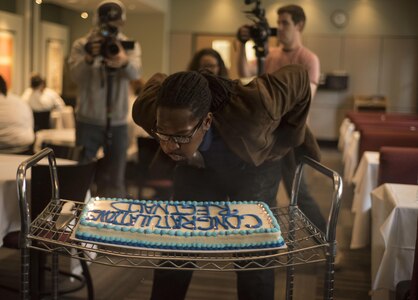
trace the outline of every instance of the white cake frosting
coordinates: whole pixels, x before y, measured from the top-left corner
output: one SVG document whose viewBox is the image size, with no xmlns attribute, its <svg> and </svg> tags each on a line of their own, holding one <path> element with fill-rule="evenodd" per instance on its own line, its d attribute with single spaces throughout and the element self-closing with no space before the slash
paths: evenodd
<svg viewBox="0 0 418 300">
<path fill-rule="evenodd" d="M 285 244 L 277 221 L 266 203 L 256 201 L 206 202 L 188 201 L 161 201 L 101 198 L 92 198 L 83 210 L 75 235 L 79 239 L 117 245 L 145 248 L 181 250 L 230 250 L 276 248 Z"/>
</svg>

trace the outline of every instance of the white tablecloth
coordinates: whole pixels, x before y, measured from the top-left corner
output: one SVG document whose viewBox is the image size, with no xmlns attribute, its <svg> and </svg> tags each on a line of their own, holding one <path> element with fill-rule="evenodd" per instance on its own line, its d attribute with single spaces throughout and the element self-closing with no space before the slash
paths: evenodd
<svg viewBox="0 0 418 300">
<path fill-rule="evenodd" d="M 352 231 L 352 236 L 350 248 L 355 249 L 364 247 L 370 244 L 370 213 L 372 205 L 371 200 L 371 193 L 377 185 L 377 182 L 380 152 L 365 151 L 353 178 L 353 184 L 355 185 L 354 192 L 354 196 L 352 206 L 352 211 L 354 214 L 354 221 Z"/>
<path fill-rule="evenodd" d="M 342 159 L 344 167 L 343 176 L 344 180 L 350 185 L 357 167 L 359 158 L 358 157 L 360 134 L 358 131 L 355 131 L 355 126 L 349 118 L 345 118 L 342 123 L 339 129 L 339 133 L 338 148 L 342 153 Z"/>
<path fill-rule="evenodd" d="M 382 289 L 395 290 L 396 285 L 399 281 L 411 279 L 414 259 L 418 211 L 418 185 L 390 184 L 384 184 L 375 189 L 372 193 L 373 204 L 372 215 L 372 290 Z"/>
<path fill-rule="evenodd" d="M 75 146 L 75 128 L 66 128 L 64 129 L 52 129 L 40 130 L 36 132 L 35 144 L 34 145 L 34 151 L 37 152 L 42 149 L 42 143 L 49 143 L 58 145 L 71 146 Z"/>
<path fill-rule="evenodd" d="M 345 118 L 342 122 L 339 129 L 339 133 L 338 148 L 340 151 L 344 152 L 344 149 L 346 149 L 352 132 L 353 132 L 355 127 L 351 120 L 347 118 Z"/>
<path fill-rule="evenodd" d="M 0 248 L 3 244 L 3 239 L 7 233 L 19 230 L 20 228 L 20 217 L 17 193 L 16 176 L 19 164 L 30 157 L 26 155 L 16 155 L 0 154 L 0 228 Z M 62 159 L 57 159 L 57 164 L 73 164 L 76 162 Z M 41 164 L 46 164 L 48 163 L 47 159 L 40 161 Z M 27 179 L 30 179 L 30 170 L 27 173 Z"/>
<path fill-rule="evenodd" d="M 344 168 L 343 177 L 346 182 L 350 184 L 352 183 L 352 180 L 358 165 L 359 159 L 358 155 L 359 151 L 360 132 L 353 130 L 348 133 L 346 145 L 343 152 L 343 162 Z"/>
<path fill-rule="evenodd" d="M 59 109 L 55 109 L 51 111 L 50 120 L 51 124 L 51 128 L 59 129 L 66 128 L 75 128 L 75 124 L 74 111 L 72 106 L 66 106 Z"/>
</svg>

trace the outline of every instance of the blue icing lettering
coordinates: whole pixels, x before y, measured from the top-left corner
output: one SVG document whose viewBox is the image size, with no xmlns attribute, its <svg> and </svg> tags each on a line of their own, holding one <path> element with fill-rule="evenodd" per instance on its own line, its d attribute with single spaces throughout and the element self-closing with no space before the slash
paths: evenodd
<svg viewBox="0 0 418 300">
<path fill-rule="evenodd" d="M 100 210 L 93 210 L 89 211 L 85 219 L 87 221 L 96 221 L 100 218 L 104 211 Z"/>
<path fill-rule="evenodd" d="M 157 204 L 144 204 L 143 209 L 144 207 L 145 212 L 148 214 L 155 214 L 156 208 L 160 206 Z"/>
<path fill-rule="evenodd" d="M 161 204 L 163 203 L 158 202 L 156 205 L 155 209 L 153 213 L 153 214 L 168 215 L 169 213 L 168 206 L 166 205 Z"/>
<path fill-rule="evenodd" d="M 209 213 L 209 207 L 206 203 L 206 205 L 198 205 L 196 208 L 196 215 L 203 215 L 207 216 L 211 215 Z"/>
<path fill-rule="evenodd" d="M 171 213 L 174 215 L 194 215 L 196 212 L 196 206 L 188 204 L 184 204 L 175 204 L 173 205 L 174 209 L 174 212 Z"/>
<path fill-rule="evenodd" d="M 151 222 L 151 217 L 146 215 L 141 215 L 141 217 L 143 217 L 142 221 L 139 226 L 141 227 L 145 227 L 149 226 L 149 225 Z M 160 218 L 160 216 L 159 216 L 155 216 L 153 217 Z"/>
<path fill-rule="evenodd" d="M 183 229 L 194 230 L 196 229 L 196 216 L 189 217 L 183 216 L 182 221 L 182 227 Z"/>
<path fill-rule="evenodd" d="M 213 219 L 214 224 L 213 225 L 215 229 L 220 229 L 220 225 L 221 226 L 225 229 L 229 229 L 229 225 L 225 222 L 225 218 L 224 215 L 221 219 L 219 216 L 214 216 Z"/>
<path fill-rule="evenodd" d="M 182 216 L 174 215 L 170 215 L 171 221 L 175 224 L 171 227 L 174 229 L 181 229 Z"/>
<path fill-rule="evenodd" d="M 208 216 L 202 216 L 197 218 L 197 222 L 199 222 L 199 226 L 196 228 L 199 230 L 205 231 L 213 229 L 213 218 L 212 218 Z M 207 224 L 207 226 L 203 226 L 206 224 Z"/>
<path fill-rule="evenodd" d="M 248 221 L 247 225 L 246 223 L 245 226 L 247 228 L 259 228 L 263 225 L 262 221 L 259 216 L 252 214 L 246 214 L 241 216 L 244 220 L 245 223 L 247 218 L 254 219 L 257 223 L 254 225 L 250 225 L 249 220 Z"/>
<path fill-rule="evenodd" d="M 149 218 L 150 220 L 154 218 L 158 218 L 158 220 L 155 226 L 157 228 L 171 228 L 170 224 L 169 223 L 169 216 L 167 215 L 163 216 L 150 216 Z M 148 225 L 149 227 L 149 224 Z"/>
<path fill-rule="evenodd" d="M 229 228 L 235 229 L 239 229 L 241 226 L 241 216 L 236 215 L 234 216 L 225 216 L 225 219 L 224 221 L 227 225 L 228 223 Z M 235 220 L 235 226 L 234 224 L 230 222 Z"/>
</svg>

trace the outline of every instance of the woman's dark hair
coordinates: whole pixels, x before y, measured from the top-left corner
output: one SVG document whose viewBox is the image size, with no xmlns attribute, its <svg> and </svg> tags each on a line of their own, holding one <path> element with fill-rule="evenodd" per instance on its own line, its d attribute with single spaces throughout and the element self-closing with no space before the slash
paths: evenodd
<svg viewBox="0 0 418 300">
<path fill-rule="evenodd" d="M 0 93 L 4 95 L 5 97 L 7 94 L 7 85 L 3 77 L 0 74 Z"/>
<path fill-rule="evenodd" d="M 306 17 L 303 8 L 297 5 L 287 5 L 281 7 L 277 10 L 277 14 L 281 14 L 286 13 L 290 14 L 293 21 L 295 25 L 301 22 L 303 22 L 303 28 L 306 21 Z"/>
<path fill-rule="evenodd" d="M 198 71 L 201 69 L 200 65 L 200 61 L 203 56 L 208 55 L 214 57 L 217 61 L 219 68 L 219 74 L 214 74 L 225 78 L 229 78 L 229 76 L 228 71 L 222 58 L 220 54 L 215 50 L 211 48 L 204 48 L 195 53 L 195 54 L 189 64 L 188 69 L 190 71 Z"/>
<path fill-rule="evenodd" d="M 186 108 L 190 110 L 195 118 L 199 119 L 203 117 L 210 111 L 215 112 L 220 110 L 227 103 L 232 92 L 233 81 L 214 75 L 208 71 L 203 70 L 199 72 L 193 71 L 188 71 L 175 73 L 167 77 L 163 82 L 157 98 L 157 106 L 162 106 L 170 108 Z"/>
</svg>

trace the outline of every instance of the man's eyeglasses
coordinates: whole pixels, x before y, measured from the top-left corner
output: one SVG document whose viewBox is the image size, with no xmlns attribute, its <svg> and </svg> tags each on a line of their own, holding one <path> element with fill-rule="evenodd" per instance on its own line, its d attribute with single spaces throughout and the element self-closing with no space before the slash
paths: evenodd
<svg viewBox="0 0 418 300">
<path fill-rule="evenodd" d="M 167 142 L 171 141 L 177 144 L 186 144 L 190 143 L 197 131 L 201 126 L 204 120 L 204 118 L 203 117 L 193 129 L 192 128 L 192 133 L 188 135 L 169 135 L 161 133 L 156 130 L 155 125 L 154 127 L 151 131 L 158 139 L 158 140 L 163 142 Z"/>
</svg>

